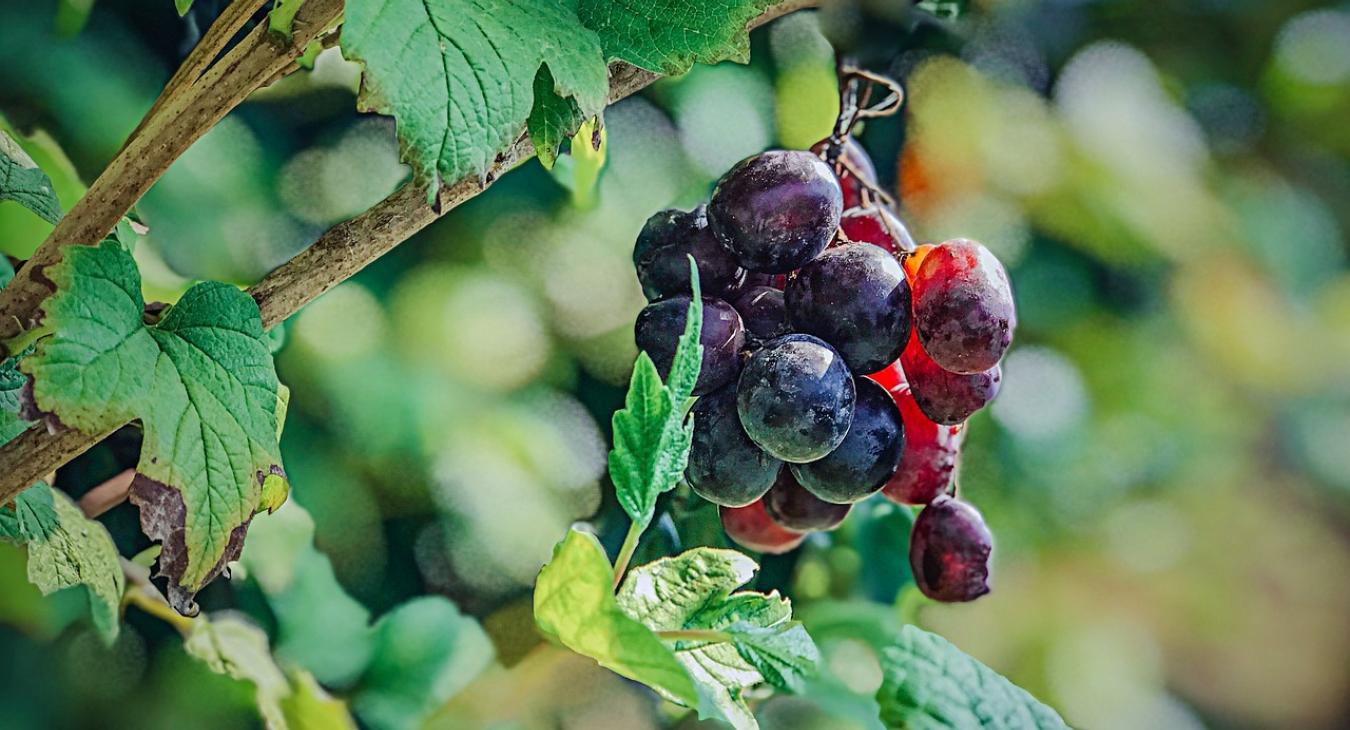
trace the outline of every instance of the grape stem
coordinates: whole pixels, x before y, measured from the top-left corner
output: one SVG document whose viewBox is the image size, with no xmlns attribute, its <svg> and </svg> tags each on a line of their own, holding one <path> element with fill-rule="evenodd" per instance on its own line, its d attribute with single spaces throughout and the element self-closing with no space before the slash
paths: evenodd
<svg viewBox="0 0 1350 730">
<path fill-rule="evenodd" d="M 826 162 L 832 166 L 837 174 L 846 170 L 862 185 L 864 207 L 871 207 L 873 196 L 887 205 L 894 206 L 896 202 L 889 194 L 877 187 L 863 175 L 846 159 L 841 155 L 842 148 L 858 123 L 864 119 L 885 117 L 895 114 L 901 107 L 905 98 L 903 87 L 893 79 L 863 69 L 847 58 L 840 58 L 837 65 L 840 90 L 840 110 L 823 156 Z M 882 100 L 869 106 L 873 86 L 883 86 L 889 93 Z"/>
<path fill-rule="evenodd" d="M 637 547 L 643 528 L 633 521 L 630 526 L 615 562 L 614 569 L 613 588 L 616 592 L 620 585 Z"/>
</svg>

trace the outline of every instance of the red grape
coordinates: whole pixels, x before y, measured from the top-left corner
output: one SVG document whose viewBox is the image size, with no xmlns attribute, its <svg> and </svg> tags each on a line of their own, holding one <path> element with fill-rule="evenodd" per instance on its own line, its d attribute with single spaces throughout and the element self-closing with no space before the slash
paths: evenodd
<svg viewBox="0 0 1350 730">
<path fill-rule="evenodd" d="M 925 256 L 914 277 L 913 301 L 915 325 L 924 348 L 936 363 L 948 371 L 965 374 L 981 373 L 995 367 L 1010 345 L 1016 324 L 1015 307 L 1010 283 L 1003 265 L 982 244 L 966 239 L 954 239 L 940 244 Z"/>
<path fill-rule="evenodd" d="M 864 186 L 860 179 L 875 187 L 877 178 L 875 167 L 869 155 L 857 140 L 850 136 L 846 138 L 838 157 L 839 169 L 838 177 L 843 197 L 844 209 L 862 206 Z M 821 156 L 832 142 L 827 138 L 818 142 L 811 147 L 811 152 Z"/>
<path fill-rule="evenodd" d="M 762 499 L 742 507 L 719 507 L 719 515 L 725 531 L 732 540 L 748 549 L 763 553 L 778 554 L 787 552 L 797 547 L 805 538 L 807 534 L 785 528 L 770 519 Z"/>
<path fill-rule="evenodd" d="M 945 425 L 958 425 L 991 401 L 999 392 L 1002 377 L 1001 366 L 997 365 L 985 372 L 972 374 L 959 374 L 944 370 L 925 352 L 917 336 L 913 334 L 900 359 L 917 406 L 934 422 Z"/>
<path fill-rule="evenodd" d="M 852 241 L 872 244 L 880 247 L 895 256 L 915 248 L 915 242 L 905 226 L 894 213 L 884 206 L 878 205 L 872 207 L 847 209 L 841 217 L 841 228 L 845 237 Z"/>
<path fill-rule="evenodd" d="M 941 426 L 928 419 L 918 407 L 908 385 L 903 384 L 889 391 L 900 412 L 904 426 L 905 440 L 901 461 L 897 469 L 883 489 L 883 493 L 894 501 L 906 504 L 926 504 L 944 492 L 951 483 L 965 432 L 961 426 Z"/>
<path fill-rule="evenodd" d="M 979 513 L 973 506 L 950 497 L 942 496 L 932 502 L 921 511 L 914 524 L 910 540 L 910 563 L 916 582 L 922 593 L 932 599 L 944 602 L 964 602 L 973 600 L 988 593 L 989 560 L 992 550 L 992 536 Z"/>
</svg>

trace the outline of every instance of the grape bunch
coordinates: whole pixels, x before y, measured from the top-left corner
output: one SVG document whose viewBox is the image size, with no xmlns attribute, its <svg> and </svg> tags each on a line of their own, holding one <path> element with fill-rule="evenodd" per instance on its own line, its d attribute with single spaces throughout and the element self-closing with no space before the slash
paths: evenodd
<svg viewBox="0 0 1350 730">
<path fill-rule="evenodd" d="M 853 504 L 878 492 L 903 505 L 925 505 L 913 527 L 909 559 L 921 592 L 939 601 L 970 601 L 986 593 L 991 536 L 977 510 L 955 497 L 954 477 L 967 419 L 997 396 L 1001 381 L 1000 361 L 1010 345 L 1016 320 L 1010 282 L 1002 265 L 982 244 L 964 238 L 917 246 L 877 185 L 872 161 L 848 132 L 856 118 L 808 151 L 770 150 L 739 162 L 719 180 L 708 202 L 691 211 L 665 210 L 650 217 L 638 237 L 632 257 L 648 303 L 636 319 L 635 338 L 666 376 L 692 295 L 687 259 L 695 259 L 703 298 L 702 367 L 694 391 L 694 434 L 685 478 L 694 493 L 718 505 L 725 532 L 745 548 L 768 553 L 792 551 L 812 532 L 834 529 L 844 521 Z"/>
</svg>

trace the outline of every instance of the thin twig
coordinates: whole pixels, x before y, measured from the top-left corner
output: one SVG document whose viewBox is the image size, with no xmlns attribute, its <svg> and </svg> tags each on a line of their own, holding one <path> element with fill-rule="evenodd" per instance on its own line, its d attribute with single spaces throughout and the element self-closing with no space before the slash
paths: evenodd
<svg viewBox="0 0 1350 730">
<path fill-rule="evenodd" d="M 269 328 L 289 317 L 309 302 L 351 276 L 446 213 L 479 194 L 499 176 L 533 155 L 533 148 L 524 132 L 500 155 L 482 183 L 473 174 L 439 190 L 437 207 L 427 205 L 426 190 L 410 182 L 364 213 L 327 231 L 313 245 L 248 289 L 260 307 L 264 326 Z M 68 462 L 110 434 L 115 428 L 96 436 L 70 430 L 54 435 L 37 425 L 0 448 L 0 505 L 8 500 L 41 475 Z M 0 312 L 26 312 L 30 314 L 49 292 L 35 281 L 31 260 L 0 293 Z M 659 79 L 660 75 L 618 61 L 610 65 L 610 103 L 631 95 Z M 821 0 L 786 0 L 769 8 L 747 26 L 751 29 L 794 11 L 817 5 Z M 301 11 L 332 10 L 335 4 L 340 11 L 341 0 L 308 0 Z M 57 237 L 60 226 L 40 249 L 56 249 L 72 240 L 66 235 Z M 207 74 L 214 74 L 241 48 L 237 47 Z M 6 339 L 7 322 L 0 318 L 0 340 Z M 99 240 L 116 222 L 116 217 L 101 231 Z M 109 204 L 125 212 L 131 205 L 118 203 Z M 300 25 L 297 21 L 296 42 L 301 41 Z M 279 62 L 272 73 L 286 65 Z M 80 210 L 78 204 L 67 219 Z M 53 240 L 64 241 L 49 248 Z M 95 193 L 92 185 L 86 199 Z M 19 294 L 20 280 L 26 282 Z M 90 230 L 88 222 L 80 230 Z"/>
<path fill-rule="evenodd" d="M 108 479 L 85 493 L 78 502 L 80 508 L 88 518 L 93 519 L 124 502 L 128 497 L 130 488 L 135 476 L 135 469 L 128 468 Z"/>
</svg>

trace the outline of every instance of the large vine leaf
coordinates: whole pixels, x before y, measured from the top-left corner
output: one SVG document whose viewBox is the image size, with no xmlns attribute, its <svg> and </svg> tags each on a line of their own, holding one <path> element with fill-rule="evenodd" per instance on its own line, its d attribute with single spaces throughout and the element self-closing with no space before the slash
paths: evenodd
<svg viewBox="0 0 1350 730">
<path fill-rule="evenodd" d="M 45 272 L 58 289 L 44 304 L 45 323 L 57 333 L 38 342 L 35 353 L 21 362 L 21 370 L 34 378 L 33 396 L 38 407 L 72 428 L 96 434 L 138 417 L 144 426 L 144 442 L 130 499 L 140 508 L 142 529 L 162 545 L 158 571 L 169 578 L 169 599 L 181 613 L 195 612 L 192 595 L 239 555 L 246 526 L 258 507 L 265 487 L 283 479 L 277 442 L 278 383 L 256 304 L 246 293 L 224 283 L 208 282 L 194 286 L 152 326 L 144 323 L 139 271 L 129 252 L 111 239 L 96 247 L 72 246 L 61 261 Z"/>
<path fill-rule="evenodd" d="M 612 591 L 613 569 L 600 544 L 593 535 L 571 529 L 564 540 L 555 547 L 551 561 L 543 567 L 536 582 L 533 603 L 535 620 L 541 630 L 572 650 L 621 675 L 653 687 L 666 696 L 688 706 L 698 707 L 700 698 L 689 675 L 673 653 L 648 627 L 626 614 L 619 606 Z"/>
<path fill-rule="evenodd" d="M 0 538 L 27 544 L 27 578 L 46 595 L 67 588 L 82 586 L 86 589 L 95 627 L 108 643 L 116 638 L 119 628 L 119 616 L 124 580 L 119 554 L 107 530 L 99 523 L 90 519 L 63 493 L 39 481 L 16 496 L 14 510 L 0 509 Z"/>
<path fill-rule="evenodd" d="M 736 551 L 700 547 L 635 568 L 626 577 L 617 597 L 621 609 L 655 631 L 700 631 L 720 633 L 726 639 L 719 641 L 690 640 L 676 643 L 676 656 L 689 672 L 705 701 L 700 709 L 704 716 L 719 716 L 738 728 L 756 726 L 752 713 L 741 698 L 741 691 L 766 681 L 781 689 L 798 690 L 819 659 L 818 650 L 800 623 L 791 620 L 791 602 L 775 593 L 731 592 L 751 579 L 758 567 L 752 559 Z M 715 713 L 707 712 L 709 705 L 717 709 Z"/>
<path fill-rule="evenodd" d="M 685 471 L 692 442 L 694 424 L 686 412 L 686 406 L 698 377 L 702 358 L 702 346 L 699 341 L 702 319 L 702 302 L 696 267 L 691 260 L 691 279 L 693 294 L 688 310 L 685 330 L 679 339 L 668 379 L 668 385 L 663 385 L 652 359 L 644 351 L 637 359 L 623 409 L 615 413 L 612 419 L 614 446 L 608 456 L 608 468 L 620 504 L 640 532 L 650 524 L 659 495 L 674 488 Z"/>
<path fill-rule="evenodd" d="M 607 62 L 621 60 L 653 72 L 673 75 L 685 73 L 696 63 L 716 63 L 724 60 L 749 61 L 748 23 L 771 4 L 771 0 L 706 0 L 700 3 L 681 0 L 641 0 L 619 3 L 608 0 L 578 0 L 575 10 L 582 24 L 598 35 Z M 550 167 L 562 141 L 573 136 L 589 115 L 574 102 L 552 93 L 536 79 L 535 107 L 529 119 L 529 133 L 542 163 Z"/>
<path fill-rule="evenodd" d="M 346 58 L 365 64 L 360 106 L 396 117 L 406 160 L 410 162 L 419 181 L 427 183 L 432 197 L 443 180 L 453 181 L 470 174 L 485 176 L 495 157 L 519 136 L 535 103 L 534 82 L 541 67 L 546 64 L 553 80 L 551 94 L 574 99 L 582 115 L 593 116 L 604 106 L 608 89 L 607 67 L 598 36 L 579 22 L 574 4 L 552 0 L 348 0 L 341 43 Z"/>
<path fill-rule="evenodd" d="M 5 131 L 0 131 L 0 201 L 9 200 L 17 202 L 54 225 L 62 216 L 62 211 L 51 180 L 36 164 L 28 154 Z"/>
<path fill-rule="evenodd" d="M 900 630 L 898 644 L 883 651 L 882 657 L 883 683 L 877 694 L 883 722 L 887 728 L 913 730 L 962 730 L 980 728 L 987 730 L 1062 730 L 1068 727 L 1055 711 L 939 636 L 908 625 Z"/>
<path fill-rule="evenodd" d="M 302 670 L 293 671 L 289 677 L 278 666 L 270 652 L 267 635 L 240 614 L 223 613 L 196 620 L 184 642 L 185 651 L 216 673 L 254 684 L 258 709 L 268 730 L 355 730 L 356 726 L 343 702 L 327 695 L 309 673 Z"/>
</svg>

